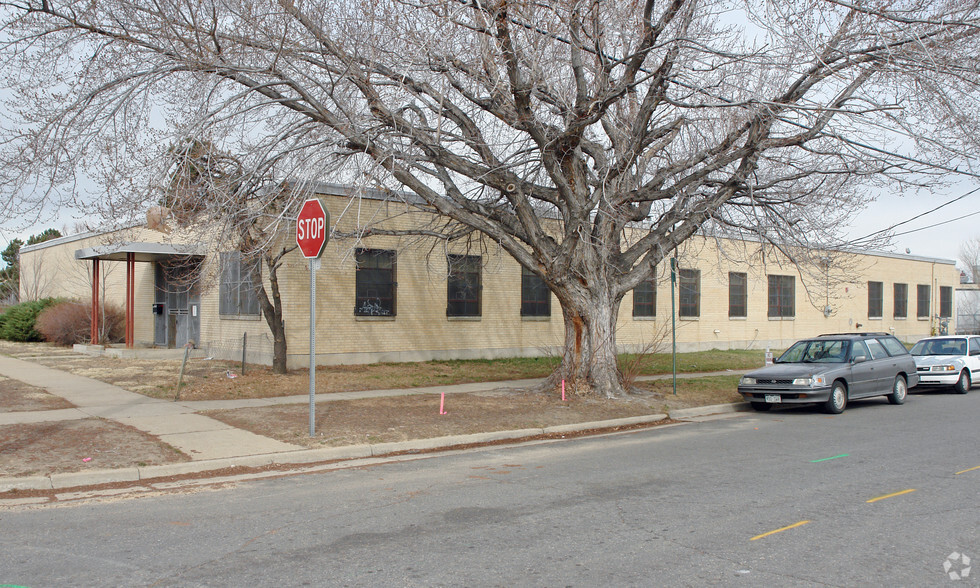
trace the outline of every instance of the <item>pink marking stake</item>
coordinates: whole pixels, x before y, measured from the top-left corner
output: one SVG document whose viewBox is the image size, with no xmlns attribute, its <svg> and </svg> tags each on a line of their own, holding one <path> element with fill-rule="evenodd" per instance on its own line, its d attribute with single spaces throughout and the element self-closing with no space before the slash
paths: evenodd
<svg viewBox="0 0 980 588">
<path fill-rule="evenodd" d="M 562 401 L 566 401 L 565 390 L 565 380 L 563 379 L 561 383 L 561 389 Z"/>
<path fill-rule="evenodd" d="M 439 414 L 442 415 L 448 414 L 444 411 L 444 405 L 445 395 L 444 391 L 441 395 Z"/>
</svg>

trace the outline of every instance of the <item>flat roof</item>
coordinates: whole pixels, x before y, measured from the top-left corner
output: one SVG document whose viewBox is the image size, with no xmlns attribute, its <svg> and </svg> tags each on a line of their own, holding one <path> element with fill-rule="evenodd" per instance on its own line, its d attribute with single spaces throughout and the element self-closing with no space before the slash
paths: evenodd
<svg viewBox="0 0 980 588">
<path fill-rule="evenodd" d="M 184 257 L 204 257 L 204 247 L 200 245 L 182 245 L 178 247 L 169 244 L 148 242 L 129 242 L 81 249 L 75 250 L 75 258 L 81 260 L 96 259 L 110 261 L 126 261 L 129 254 L 134 254 L 135 261 L 144 262 L 152 262 Z"/>
</svg>

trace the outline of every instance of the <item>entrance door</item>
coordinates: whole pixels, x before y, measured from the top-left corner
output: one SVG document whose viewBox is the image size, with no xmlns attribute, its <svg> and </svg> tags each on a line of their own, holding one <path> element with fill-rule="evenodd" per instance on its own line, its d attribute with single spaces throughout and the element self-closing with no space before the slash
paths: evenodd
<svg viewBox="0 0 980 588">
<path fill-rule="evenodd" d="M 155 263 L 154 330 L 154 344 L 161 347 L 178 348 L 191 342 L 195 345 L 199 344 L 200 324 L 200 298 L 197 275 L 198 264 L 185 261 Z"/>
</svg>

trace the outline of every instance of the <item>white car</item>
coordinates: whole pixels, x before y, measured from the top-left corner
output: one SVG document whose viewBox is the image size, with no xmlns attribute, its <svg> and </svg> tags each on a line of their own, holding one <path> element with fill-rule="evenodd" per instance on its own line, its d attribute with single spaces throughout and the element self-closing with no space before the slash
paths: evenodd
<svg viewBox="0 0 980 588">
<path fill-rule="evenodd" d="M 938 386 L 953 387 L 957 393 L 966 394 L 973 385 L 980 383 L 980 336 L 941 336 L 925 338 L 919 341 L 912 347 L 911 352 L 916 364 L 920 387 L 934 387 Z"/>
</svg>

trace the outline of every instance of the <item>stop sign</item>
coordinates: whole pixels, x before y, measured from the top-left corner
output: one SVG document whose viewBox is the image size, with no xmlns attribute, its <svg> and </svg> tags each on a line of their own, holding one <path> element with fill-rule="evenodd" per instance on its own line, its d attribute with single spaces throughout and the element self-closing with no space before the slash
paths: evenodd
<svg viewBox="0 0 980 588">
<path fill-rule="evenodd" d="M 319 258 L 328 239 L 327 230 L 329 223 L 329 215 L 318 198 L 305 200 L 297 216 L 296 233 L 296 241 L 305 258 Z"/>
</svg>

